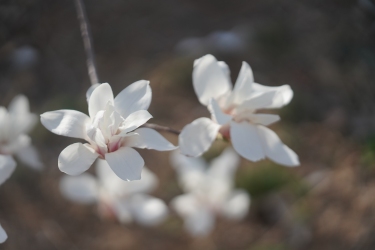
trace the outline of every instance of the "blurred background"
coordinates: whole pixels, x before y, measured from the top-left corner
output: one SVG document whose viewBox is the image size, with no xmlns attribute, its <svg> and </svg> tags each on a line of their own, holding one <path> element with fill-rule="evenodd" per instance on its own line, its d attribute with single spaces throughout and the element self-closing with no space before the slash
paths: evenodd
<svg viewBox="0 0 375 250">
<path fill-rule="evenodd" d="M 267 250 L 304 249 L 375 249 L 375 71 L 375 3 L 371 0 L 304 0 L 253 0 L 219 1 L 166 0 L 162 1 L 140 0 L 85 0 L 85 4 L 92 32 L 100 82 L 110 82 L 115 94 L 136 80 L 145 79 L 152 81 L 153 99 L 149 112 L 155 117 L 151 122 L 179 129 L 196 118 L 209 115 L 205 107 L 198 102 L 192 87 L 192 68 L 194 59 L 209 53 L 228 63 L 234 83 L 243 60 L 247 61 L 253 69 L 256 82 L 272 86 L 290 84 L 295 94 L 291 104 L 277 111 L 283 119 L 272 127 L 287 145 L 297 152 L 302 163 L 299 168 L 286 168 L 267 161 L 253 163 L 243 160 L 237 174 L 236 185 L 247 190 L 253 199 L 247 218 L 240 222 L 234 222 L 219 218 L 214 231 L 208 237 L 194 238 L 184 231 L 182 220 L 172 212 L 168 220 L 158 227 L 146 229 L 136 225 L 122 225 L 115 221 L 104 220 L 99 217 L 95 206 L 78 205 L 67 200 L 61 195 L 58 186 L 62 174 L 57 168 L 57 158 L 62 149 L 77 140 L 54 135 L 38 124 L 31 135 L 45 165 L 43 172 L 34 171 L 19 162 L 15 173 L 0 189 L 0 220 L 10 239 L 0 249 L 244 249 Z M 37 114 L 58 109 L 75 109 L 87 113 L 86 91 L 90 85 L 87 73 L 85 56 L 73 0 L 56 1 L 42 0 L 1 0 L 0 5 L 0 105 L 7 106 L 14 96 L 21 93 L 29 97 L 32 112 Z M 177 185 L 176 176 L 169 163 L 169 153 L 140 150 L 146 164 L 160 179 L 159 188 L 152 194 L 168 202 L 183 191 Z M 226 144 L 219 141 L 204 157 L 208 160 L 218 155 Z M 172 143 L 177 144 L 177 136 L 164 134 Z"/>
</svg>

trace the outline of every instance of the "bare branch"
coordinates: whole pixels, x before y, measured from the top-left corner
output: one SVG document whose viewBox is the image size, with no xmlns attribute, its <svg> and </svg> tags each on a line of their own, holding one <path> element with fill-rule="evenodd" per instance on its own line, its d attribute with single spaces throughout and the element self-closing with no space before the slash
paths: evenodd
<svg viewBox="0 0 375 250">
<path fill-rule="evenodd" d="M 141 127 L 149 128 L 159 131 L 171 133 L 177 135 L 178 135 L 182 132 L 179 130 L 177 130 L 169 127 L 157 125 L 158 124 L 145 123 L 147 124 L 142 125 Z"/>
<path fill-rule="evenodd" d="M 84 3 L 80 0 L 75 0 L 76 7 L 77 11 L 77 16 L 80 24 L 81 34 L 85 51 L 87 59 L 87 63 L 88 73 L 90 79 L 91 85 L 93 85 L 97 83 L 99 83 L 99 81 L 96 68 L 95 59 L 93 49 L 93 44 L 89 25 L 86 14 Z"/>
</svg>

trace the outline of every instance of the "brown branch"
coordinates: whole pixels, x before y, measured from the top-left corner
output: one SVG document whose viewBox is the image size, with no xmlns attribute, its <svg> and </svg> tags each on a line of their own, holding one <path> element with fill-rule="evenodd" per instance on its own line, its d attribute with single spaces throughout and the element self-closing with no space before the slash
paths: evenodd
<svg viewBox="0 0 375 250">
<path fill-rule="evenodd" d="M 158 124 L 155 124 L 147 123 L 143 125 L 140 127 L 150 128 L 158 131 L 171 133 L 177 135 L 178 135 L 182 132 L 179 130 L 177 130 L 169 127 L 157 125 Z"/>
<path fill-rule="evenodd" d="M 88 22 L 84 4 L 81 0 L 75 0 L 76 7 L 77 11 L 77 17 L 79 21 L 80 24 L 81 34 L 86 55 L 87 59 L 87 64 L 88 72 L 91 84 L 92 85 L 93 85 L 100 82 L 99 81 L 96 68 L 95 59 L 93 49 L 93 45 L 89 24 Z"/>
</svg>

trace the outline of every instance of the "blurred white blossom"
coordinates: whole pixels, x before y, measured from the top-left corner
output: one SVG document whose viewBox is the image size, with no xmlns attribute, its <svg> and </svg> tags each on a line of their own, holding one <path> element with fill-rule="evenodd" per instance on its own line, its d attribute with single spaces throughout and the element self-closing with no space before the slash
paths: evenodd
<svg viewBox="0 0 375 250">
<path fill-rule="evenodd" d="M 235 85 L 233 90 L 229 75 L 230 73 L 228 66 L 223 62 L 219 62 L 211 55 L 207 55 L 195 61 L 193 73 L 193 86 L 199 100 L 203 105 L 207 106 L 213 119 L 203 118 L 197 119 L 184 127 L 179 137 L 179 144 L 181 152 L 186 155 L 196 157 L 207 151 L 219 133 L 225 138 L 231 140 L 234 148 L 240 155 L 249 160 L 256 161 L 263 159 L 267 157 L 277 163 L 287 166 L 295 166 L 299 165 L 298 157 L 290 148 L 283 144 L 277 135 L 273 131 L 266 127 L 280 119 L 279 115 L 267 114 L 260 114 L 256 113 L 258 110 L 280 108 L 284 106 L 290 102 L 293 96 L 293 92 L 288 84 L 278 87 L 272 87 L 264 86 L 254 82 L 253 74 L 249 65 L 244 61 Z"/>
<path fill-rule="evenodd" d="M 60 170 L 70 175 L 78 175 L 87 170 L 98 157 L 106 160 L 113 171 L 123 180 L 139 180 L 141 177 L 141 172 L 145 162 L 138 152 L 133 149 L 133 147 L 140 148 L 155 149 L 161 151 L 172 150 L 176 148 L 155 130 L 147 128 L 138 128 L 153 117 L 147 110 L 151 102 L 151 89 L 148 81 L 141 80 L 134 83 L 129 86 L 122 91 L 114 98 L 111 87 L 108 83 L 103 83 L 98 86 L 90 88 L 87 94 L 88 102 L 89 116 L 78 111 L 72 110 L 60 110 L 48 112 L 41 115 L 41 122 L 47 129 L 56 134 L 71 137 L 83 139 L 89 142 L 84 144 L 80 143 L 75 143 L 65 148 L 61 153 L 58 160 L 58 165 Z"/>
<path fill-rule="evenodd" d="M 185 227 L 192 235 L 197 236 L 206 235 L 214 228 L 215 216 L 221 216 L 233 220 L 242 220 L 246 215 L 250 205 L 250 197 L 245 191 L 238 189 L 234 189 L 234 176 L 239 163 L 239 156 L 234 152 L 232 148 L 227 148 L 220 156 L 216 158 L 207 166 L 206 162 L 201 158 L 190 158 L 183 155 L 176 151 L 171 154 L 171 162 L 177 172 L 180 184 L 185 194 L 178 196 L 171 201 L 171 204 L 174 209 L 184 220 Z"/>
<path fill-rule="evenodd" d="M 22 95 L 17 95 L 11 102 L 7 110 L 4 106 L 0 106 L 0 153 L 1 161 L 13 161 L 12 156 L 16 156 L 20 161 L 26 165 L 39 170 L 43 167 L 36 150 L 31 144 L 31 139 L 27 134 L 35 125 L 37 121 L 37 115 L 30 112 L 28 99 Z"/>
<path fill-rule="evenodd" d="M 96 177 L 88 173 L 84 173 L 78 176 L 64 176 L 60 182 L 60 190 L 65 197 L 75 202 L 83 204 L 93 204 L 97 202 L 100 214 L 104 217 L 108 217 L 115 216 L 120 222 L 125 223 L 136 222 L 145 226 L 154 226 L 164 221 L 168 213 L 167 207 L 163 200 L 148 195 L 148 193 L 154 190 L 158 183 L 157 177 L 144 166 L 142 173 L 142 179 L 137 181 L 129 182 L 123 180 L 113 173 L 105 160 L 98 160 L 96 164 Z"/>
<path fill-rule="evenodd" d="M 16 167 L 16 164 L 14 160 L 11 156 L 1 155 L 0 156 L 0 185 L 4 183 L 11 175 L 14 171 Z M 7 239 L 7 235 L 4 229 L 3 229 L 0 224 L 0 243 L 2 243 Z"/>
</svg>

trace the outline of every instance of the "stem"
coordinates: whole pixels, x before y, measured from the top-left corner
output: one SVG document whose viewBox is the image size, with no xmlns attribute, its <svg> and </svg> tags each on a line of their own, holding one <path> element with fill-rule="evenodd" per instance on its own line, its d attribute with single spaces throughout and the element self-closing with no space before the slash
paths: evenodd
<svg viewBox="0 0 375 250">
<path fill-rule="evenodd" d="M 78 19 L 80 24 L 81 34 L 86 55 L 87 59 L 87 64 L 88 72 L 91 84 L 92 85 L 93 85 L 100 82 L 99 81 L 96 68 L 95 59 L 93 49 L 93 44 L 89 25 L 86 14 L 84 3 L 80 0 L 75 0 L 75 3 L 77 11 L 77 17 Z"/>
<path fill-rule="evenodd" d="M 177 135 L 178 135 L 182 132 L 179 130 L 177 130 L 169 127 L 157 125 L 158 124 L 145 123 L 147 124 L 145 124 L 140 127 L 150 128 L 158 131 L 167 132 Z"/>
</svg>

